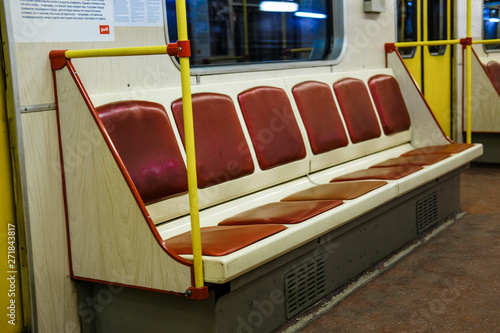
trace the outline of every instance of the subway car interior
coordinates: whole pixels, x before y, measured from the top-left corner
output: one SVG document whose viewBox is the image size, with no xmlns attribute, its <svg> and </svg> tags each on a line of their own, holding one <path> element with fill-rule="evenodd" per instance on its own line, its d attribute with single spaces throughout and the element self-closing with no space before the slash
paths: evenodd
<svg viewBox="0 0 500 333">
<path fill-rule="evenodd" d="M 0 307 L 4 312 L 0 330 L 7 333 L 54 332 L 201 332 L 205 333 L 380 332 L 493 332 L 500 329 L 499 313 L 500 186 L 500 1 L 484 0 L 43 0 L 0 0 L 1 76 L 0 85 L 0 254 Z"/>
</svg>

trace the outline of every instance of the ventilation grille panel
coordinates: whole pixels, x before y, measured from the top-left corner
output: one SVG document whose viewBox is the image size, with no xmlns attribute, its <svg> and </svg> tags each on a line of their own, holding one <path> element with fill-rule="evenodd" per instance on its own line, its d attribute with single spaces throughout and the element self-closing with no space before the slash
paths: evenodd
<svg viewBox="0 0 500 333">
<path fill-rule="evenodd" d="M 435 192 L 430 195 L 424 198 L 417 202 L 417 232 L 421 233 L 430 227 L 438 222 L 438 199 L 437 192 Z"/>
<path fill-rule="evenodd" d="M 284 277 L 285 288 L 286 310 L 287 318 L 290 318 L 314 303 L 321 296 L 325 293 L 325 265 L 323 256 L 319 255 L 300 265 L 287 272 Z"/>
</svg>

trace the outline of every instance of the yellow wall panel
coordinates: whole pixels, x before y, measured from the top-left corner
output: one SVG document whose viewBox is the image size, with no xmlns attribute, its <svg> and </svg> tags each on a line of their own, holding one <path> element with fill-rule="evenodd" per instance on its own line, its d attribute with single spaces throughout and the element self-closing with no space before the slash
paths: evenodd
<svg viewBox="0 0 500 333">
<path fill-rule="evenodd" d="M 424 86 L 424 95 L 439 124 L 447 136 L 451 136 L 451 70 L 450 63 L 451 59 L 450 52 L 450 46 L 448 46 L 445 55 L 433 56 L 426 50 L 425 59 Z"/>
<path fill-rule="evenodd" d="M 420 88 L 422 88 L 422 78 L 421 73 L 422 75 L 421 56 L 421 48 L 417 47 L 416 51 L 413 57 L 411 58 L 404 59 L 404 62 L 406 66 L 417 83 Z"/>
<path fill-rule="evenodd" d="M 18 268 L 19 253 L 17 244 L 17 229 L 15 224 L 14 204 L 12 182 L 12 175 L 10 162 L 9 143 L 7 125 L 5 90 L 4 74 L 2 70 L 2 77 L 0 77 L 0 307 L 2 315 L 0 322 L 0 332 L 13 333 L 21 332 L 23 328 L 22 308 L 20 278 L 20 272 Z"/>
</svg>

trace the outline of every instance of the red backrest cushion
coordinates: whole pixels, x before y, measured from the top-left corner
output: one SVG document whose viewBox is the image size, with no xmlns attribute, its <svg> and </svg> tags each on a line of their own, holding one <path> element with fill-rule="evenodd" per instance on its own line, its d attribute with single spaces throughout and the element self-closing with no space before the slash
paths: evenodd
<svg viewBox="0 0 500 333">
<path fill-rule="evenodd" d="M 411 127 L 411 120 L 398 83 L 394 77 L 389 75 L 376 75 L 369 80 L 368 84 L 378 113 L 381 121 L 383 130 L 386 135 L 388 135 L 407 130 Z"/>
<path fill-rule="evenodd" d="M 375 112 L 372 105 L 368 90 L 362 80 L 351 78 L 346 78 L 337 82 L 333 85 L 336 96 L 350 136 L 353 143 L 356 143 L 379 137 L 381 132 Z"/>
<path fill-rule="evenodd" d="M 500 95 L 500 63 L 494 61 L 490 61 L 486 66 L 488 74 L 495 88 L 499 95 Z"/>
<path fill-rule="evenodd" d="M 108 104 L 98 107 L 97 111 L 102 120 L 111 140 L 124 164 L 145 204 L 155 202 L 187 191 L 187 177 L 185 165 L 183 160 L 169 121 L 164 108 L 160 104 L 144 101 L 122 101 Z"/>
<path fill-rule="evenodd" d="M 198 180 L 198 187 L 203 188 L 221 183 L 253 173 L 254 167 L 250 153 L 233 103 L 230 97 L 226 95 L 211 93 L 192 94 L 193 116 L 195 139 L 196 160 Z M 180 99 L 172 103 L 172 108 L 177 126 L 184 143 L 184 129 L 182 100 Z"/>
<path fill-rule="evenodd" d="M 305 146 L 288 98 L 286 92 L 282 89 L 274 87 L 256 87 L 240 93 L 238 97 L 241 109 L 254 146 L 260 167 L 264 170 L 293 161 L 301 159 L 306 156 Z"/>
<path fill-rule="evenodd" d="M 337 108 L 329 85 L 325 83 L 312 81 L 307 81 L 295 86 L 292 90 L 295 100 L 307 132 L 313 153 L 318 154 L 348 145 L 348 139 Z"/>
</svg>

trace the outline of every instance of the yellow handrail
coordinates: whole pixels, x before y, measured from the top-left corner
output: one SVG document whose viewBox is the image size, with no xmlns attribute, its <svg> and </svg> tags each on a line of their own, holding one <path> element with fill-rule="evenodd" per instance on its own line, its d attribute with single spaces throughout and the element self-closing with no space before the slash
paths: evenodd
<svg viewBox="0 0 500 333">
<path fill-rule="evenodd" d="M 219 56 L 207 58 L 208 61 L 211 62 L 225 61 L 232 60 L 238 60 L 245 59 L 245 56 L 235 56 L 229 55 L 227 56 Z"/>
<path fill-rule="evenodd" d="M 474 40 L 473 39 L 472 44 L 494 44 L 499 43 L 500 45 L 500 39 L 490 39 L 486 40 Z"/>
<path fill-rule="evenodd" d="M 310 52 L 314 49 L 311 47 L 306 47 L 302 48 L 294 48 L 289 50 L 291 54 L 292 53 L 299 53 L 306 52 Z"/>
<path fill-rule="evenodd" d="M 167 54 L 167 45 L 162 45 L 160 46 L 131 47 L 123 48 L 115 48 L 99 49 L 69 50 L 65 52 L 65 57 L 69 59 L 74 58 L 101 57 L 124 56 L 148 55 L 163 54 Z"/>
<path fill-rule="evenodd" d="M 247 0 L 243 0 L 243 6 L 244 32 L 244 42 L 245 52 L 245 56 L 248 56 L 249 54 L 249 49 L 248 30 L 248 17 L 247 4 Z"/>
<path fill-rule="evenodd" d="M 471 45 L 467 44 L 466 47 L 466 143 L 471 143 L 471 130 L 472 128 L 471 123 L 472 119 L 471 115 L 472 103 L 472 54 Z M 471 11 L 472 9 L 471 0 L 467 0 L 467 28 L 466 37 L 471 38 L 472 31 L 471 18 Z"/>
<path fill-rule="evenodd" d="M 65 52 L 65 57 L 69 59 L 74 58 L 101 57 L 124 56 L 154 55 L 167 54 L 167 45 L 160 45 L 158 46 L 130 47 L 122 48 L 91 49 L 75 50 L 69 50 Z M 395 47 L 404 47 L 427 46 L 460 44 L 461 40 L 459 39 L 455 39 L 453 40 L 442 40 L 422 42 L 400 42 L 394 43 Z M 500 43 L 500 39 L 491 39 L 487 40 L 473 40 L 471 44 L 491 44 Z M 303 48 L 299 49 L 291 49 L 291 52 L 299 52 L 312 50 L 312 48 Z M 244 56 L 236 56 L 231 58 L 241 58 Z"/>
<path fill-rule="evenodd" d="M 202 288 L 204 283 L 202 257 L 201 236 L 199 217 L 196 165 L 193 117 L 190 80 L 190 70 L 189 57 L 179 57 L 181 73 L 181 78 L 184 125 L 186 152 L 188 180 L 188 186 L 190 207 L 191 225 L 191 232 L 193 256 L 194 275 L 195 285 L 196 288 Z M 178 31 L 178 37 L 179 41 L 188 41 L 186 10 L 185 0 L 176 0 L 176 4 Z"/>
<path fill-rule="evenodd" d="M 430 41 L 410 42 L 400 42 L 394 43 L 395 48 L 396 47 L 407 47 L 426 46 L 447 45 L 451 45 L 460 44 L 461 40 L 459 39 L 456 39 L 452 40 L 436 40 Z"/>
</svg>

